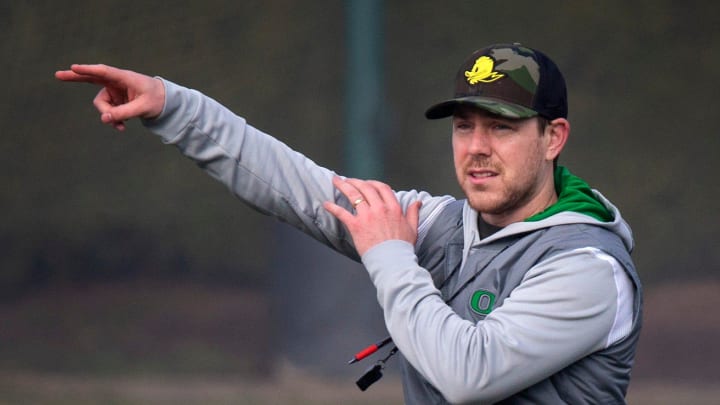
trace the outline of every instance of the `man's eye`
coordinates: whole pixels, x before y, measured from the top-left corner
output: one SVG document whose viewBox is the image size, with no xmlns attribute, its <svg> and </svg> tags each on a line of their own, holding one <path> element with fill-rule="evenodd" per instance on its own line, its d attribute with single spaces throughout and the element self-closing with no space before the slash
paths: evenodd
<svg viewBox="0 0 720 405">
<path fill-rule="evenodd" d="M 502 123 L 497 123 L 492 126 L 492 127 L 494 130 L 499 131 L 511 130 L 512 128 L 510 125 Z"/>
</svg>

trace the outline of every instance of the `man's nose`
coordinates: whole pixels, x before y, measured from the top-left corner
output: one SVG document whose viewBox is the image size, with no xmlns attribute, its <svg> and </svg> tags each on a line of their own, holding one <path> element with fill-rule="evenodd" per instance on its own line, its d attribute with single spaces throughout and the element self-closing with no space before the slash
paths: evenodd
<svg viewBox="0 0 720 405">
<path fill-rule="evenodd" d="M 484 155 L 489 156 L 491 153 L 490 140 L 487 133 L 483 129 L 479 128 L 474 131 L 469 140 L 470 144 L 469 145 L 468 150 L 471 154 L 478 155 Z"/>
</svg>

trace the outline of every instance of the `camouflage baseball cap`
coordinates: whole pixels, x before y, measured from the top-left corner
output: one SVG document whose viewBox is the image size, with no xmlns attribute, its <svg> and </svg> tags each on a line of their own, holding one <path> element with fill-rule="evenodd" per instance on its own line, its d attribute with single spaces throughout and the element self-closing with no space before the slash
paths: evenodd
<svg viewBox="0 0 720 405">
<path fill-rule="evenodd" d="M 559 69 L 551 59 L 539 51 L 516 44 L 496 44 L 474 52 L 461 66 L 455 78 L 455 90 L 453 98 L 431 106 L 425 114 L 428 119 L 438 119 L 453 115 L 456 107 L 460 105 L 471 105 L 510 118 L 526 118 L 539 115 L 548 119 L 567 118 L 567 96 L 565 81 Z"/>
</svg>

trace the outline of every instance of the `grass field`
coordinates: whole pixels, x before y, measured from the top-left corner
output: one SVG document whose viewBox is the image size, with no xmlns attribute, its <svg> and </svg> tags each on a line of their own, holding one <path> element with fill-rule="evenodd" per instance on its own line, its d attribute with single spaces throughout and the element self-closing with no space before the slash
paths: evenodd
<svg viewBox="0 0 720 405">
<path fill-rule="evenodd" d="M 365 392 L 360 391 L 347 381 L 332 381 L 315 377 L 286 365 L 276 377 L 255 380 L 239 377 L 190 377 L 166 376 L 90 377 L 44 374 L 0 374 L 0 404 L 57 404 L 61 405 L 106 404 L 207 404 L 283 404 L 294 405 L 315 404 L 319 405 L 342 404 L 402 404 L 402 395 L 399 381 L 395 378 L 384 379 Z M 627 399 L 629 404 L 639 405 L 674 404 L 715 405 L 720 397 L 720 386 L 643 382 L 633 384 Z"/>
<path fill-rule="evenodd" d="M 272 354 L 267 316 L 256 308 L 263 306 L 267 297 L 260 293 L 227 288 L 142 283 L 126 285 L 67 286 L 40 291 L 0 303 L 0 404 L 357 404 L 402 404 L 402 389 L 396 375 L 388 375 L 364 393 L 354 386 L 354 377 L 341 376 L 330 378 L 301 369 Z M 638 362 L 628 396 L 628 403 L 640 405 L 669 404 L 720 404 L 720 373 L 716 368 L 718 352 L 715 348 L 720 324 L 706 321 L 720 302 L 720 286 L 716 283 L 707 283 L 693 287 L 658 289 L 646 295 L 646 321 Z M 671 306 L 666 298 L 672 295 L 695 298 Z"/>
<path fill-rule="evenodd" d="M 349 381 L 329 381 L 313 377 L 296 369 L 285 367 L 276 377 L 255 380 L 244 377 L 161 376 L 129 377 L 90 377 L 38 374 L 0 374 L 0 404 L 71 404 L 75 405 L 92 404 L 244 404 L 320 404 L 402 404 L 402 395 L 399 382 L 394 379 L 385 379 L 365 392 L 361 392 Z"/>
</svg>

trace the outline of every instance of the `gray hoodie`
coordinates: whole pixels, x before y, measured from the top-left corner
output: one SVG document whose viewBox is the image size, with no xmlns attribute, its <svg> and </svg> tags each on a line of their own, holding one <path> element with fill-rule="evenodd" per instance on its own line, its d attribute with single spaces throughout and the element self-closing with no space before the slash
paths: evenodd
<svg viewBox="0 0 720 405">
<path fill-rule="evenodd" d="M 335 173 L 318 165 L 271 136 L 256 129 L 209 97 L 164 80 L 167 101 L 159 118 L 143 123 L 231 190 L 240 199 L 262 213 L 279 218 L 343 254 L 363 262 L 377 290 L 378 300 L 383 309 L 387 328 L 407 363 L 405 386 L 406 401 L 413 403 L 475 402 L 491 403 L 515 396 L 521 404 L 521 394 L 541 382 L 550 381 L 569 366 L 624 344 L 622 366 L 629 375 L 640 325 L 641 288 L 629 256 L 633 243 L 631 231 L 616 208 L 597 191 L 588 192 L 610 219 L 606 220 L 581 209 L 552 212 L 533 220 L 510 224 L 486 239 L 479 239 L 477 211 L 449 196 L 434 196 L 418 190 L 395 192 L 404 209 L 417 200 L 422 200 L 417 245 L 393 239 L 374 246 L 360 259 L 345 228 L 321 206 L 327 200 L 350 208 L 350 203 L 330 182 Z M 501 291 L 467 289 L 468 304 L 446 303 L 450 297 L 436 285 L 429 271 L 417 259 L 430 260 L 423 246 L 450 242 L 443 240 L 426 240 L 450 205 L 462 205 L 455 240 L 461 247 L 453 283 L 463 285 L 463 278 L 473 278 L 471 262 L 477 265 L 476 252 L 544 230 L 571 226 L 570 238 L 580 242 L 588 231 L 598 243 L 559 243 L 560 248 L 538 252 L 500 302 L 487 303 Z M 604 393 L 601 383 L 595 390 L 575 381 L 585 403 L 621 402 L 627 388 L 628 375 L 611 396 Z M 606 238 L 619 241 L 612 250 L 603 245 Z M 527 404 L 544 397 L 528 396 Z M 417 389 L 415 385 L 428 383 L 429 389 Z M 542 242 L 552 248 L 553 240 Z M 581 398 L 572 395 L 560 400 Z M 574 382 L 570 375 L 564 382 Z"/>
</svg>

